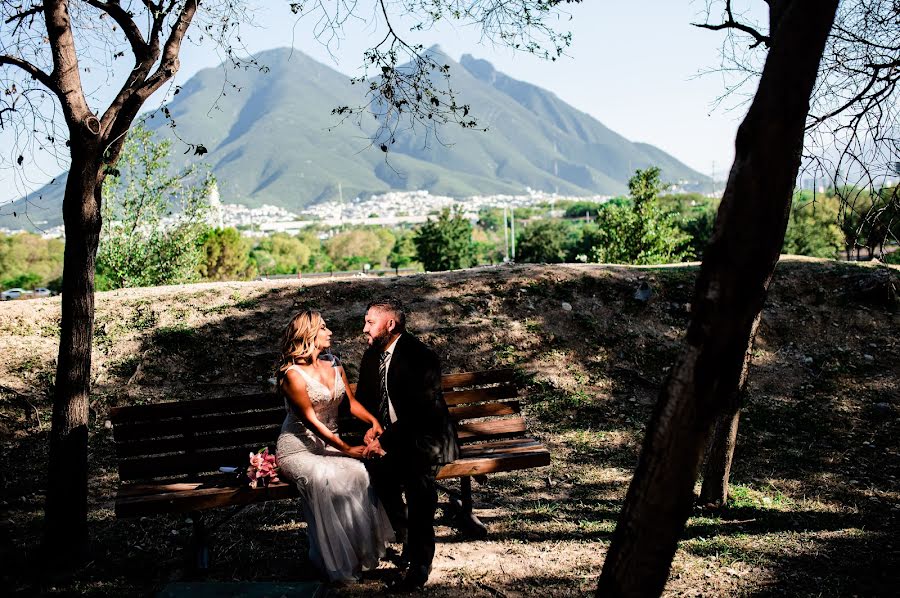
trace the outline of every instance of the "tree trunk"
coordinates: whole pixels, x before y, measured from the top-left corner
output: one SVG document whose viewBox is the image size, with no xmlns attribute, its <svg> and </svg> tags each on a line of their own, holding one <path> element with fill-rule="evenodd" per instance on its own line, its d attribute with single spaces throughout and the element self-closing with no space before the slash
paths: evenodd
<svg viewBox="0 0 900 598">
<path fill-rule="evenodd" d="M 706 462 L 703 474 L 703 483 L 698 502 L 706 508 L 717 509 L 724 507 L 729 495 L 729 480 L 734 451 L 737 443 L 737 437 L 741 407 L 736 407 L 727 411 L 717 420 L 707 453 Z"/>
<path fill-rule="evenodd" d="M 735 159 L 717 216 L 716 226 L 700 268 L 694 299 L 695 312 L 686 336 L 684 351 L 670 372 L 648 426 L 640 458 L 615 530 L 598 585 L 598 596 L 658 596 L 663 591 L 677 544 L 694 501 L 693 487 L 713 423 L 728 407 L 726 398 L 738 387 L 746 352 L 782 246 L 800 159 L 809 102 L 827 37 L 833 21 L 838 0 L 770 0 L 770 10 L 781 16 L 772 32 L 772 43 L 754 100 L 737 134 Z"/>
<path fill-rule="evenodd" d="M 743 404 L 743 399 L 749 368 L 751 363 L 753 346 L 760 321 L 760 314 L 758 314 L 751 331 L 751 337 L 745 355 L 738 387 L 730 397 L 725 399 L 726 408 L 717 420 L 711 442 L 707 450 L 703 478 L 703 483 L 699 499 L 700 504 L 710 508 L 722 508 L 727 502 L 731 466 L 736 445 L 740 414 Z"/>
<path fill-rule="evenodd" d="M 46 499 L 44 548 L 47 556 L 58 562 L 76 562 L 86 556 L 88 544 L 87 519 L 87 479 L 88 415 L 90 384 L 92 337 L 94 318 L 95 263 L 101 226 L 100 199 L 99 151 L 97 147 L 77 147 L 73 136 L 73 159 L 66 186 L 63 208 L 66 237 L 61 304 L 60 343 L 53 400 L 53 409 L 49 448 L 48 482 Z"/>
</svg>

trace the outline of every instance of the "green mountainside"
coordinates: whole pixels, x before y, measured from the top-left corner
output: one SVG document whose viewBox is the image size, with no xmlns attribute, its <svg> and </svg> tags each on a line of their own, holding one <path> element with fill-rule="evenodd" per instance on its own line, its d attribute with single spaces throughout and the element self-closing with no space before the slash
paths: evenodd
<svg viewBox="0 0 900 598">
<path fill-rule="evenodd" d="M 497 72 L 489 62 L 464 55 L 460 64 L 441 56 L 441 62 L 450 65 L 451 82 L 458 100 L 469 105 L 483 132 L 447 125 L 440 132 L 440 142 L 419 131 L 399 131 L 388 155 L 369 143 L 377 124 L 371 117 L 363 119 L 364 129 L 351 120 L 342 124 L 330 113 L 335 106 L 363 104 L 364 85 L 351 85 L 348 77 L 294 49 L 276 49 L 260 53 L 257 61 L 266 68 L 248 70 L 204 69 L 189 79 L 167 106 L 177 126 L 173 130 L 159 112 L 147 124 L 161 135 L 204 146 L 209 151 L 202 159 L 217 175 L 223 203 L 272 204 L 294 211 L 320 201 L 337 198 L 339 184 L 345 198 L 391 190 L 426 189 L 433 193 L 458 197 L 498 193 L 521 194 L 530 189 L 579 195 L 622 193 L 635 169 L 653 165 L 661 167 L 664 180 L 704 182 L 708 179 L 656 147 L 628 141 L 586 114 L 573 108 L 548 91 Z M 47 227 L 61 223 L 61 205 L 65 174 L 30 196 L 29 217 Z M 3 207 L 0 225 L 10 228 L 33 228 L 22 218 L 12 218 L 11 211 L 23 212 L 21 201 Z M 202 158 L 178 150 L 186 146 L 176 140 L 172 157 L 174 167 Z"/>
</svg>

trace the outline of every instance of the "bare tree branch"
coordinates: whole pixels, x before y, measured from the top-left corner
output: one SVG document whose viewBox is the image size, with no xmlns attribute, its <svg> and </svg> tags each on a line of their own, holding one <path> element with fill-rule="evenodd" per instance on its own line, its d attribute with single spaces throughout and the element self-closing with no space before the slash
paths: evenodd
<svg viewBox="0 0 900 598">
<path fill-rule="evenodd" d="M 43 84 L 50 90 L 58 95 L 61 95 L 61 91 L 49 74 L 43 71 L 32 64 L 26 61 L 16 57 L 8 55 L 0 55 L 0 65 L 8 64 L 20 68 L 37 80 Z"/>
<path fill-rule="evenodd" d="M 197 10 L 198 0 L 187 0 L 184 5 L 173 28 L 164 46 L 160 64 L 156 71 L 150 76 L 140 90 L 139 94 L 144 100 L 148 97 L 175 74 L 180 66 L 178 55 L 185 34 Z M 174 5 L 174 0 L 170 5 L 170 10 Z"/>
<path fill-rule="evenodd" d="M 130 43 L 137 62 L 140 62 L 149 52 L 149 48 L 139 28 L 133 19 L 131 14 L 124 9 L 118 2 L 103 2 L 99 0 L 85 0 L 88 4 L 110 15 L 122 29 Z"/>
<path fill-rule="evenodd" d="M 16 21 L 16 25 L 13 29 L 13 34 L 15 34 L 27 18 L 31 17 L 32 18 L 43 11 L 44 7 L 40 4 L 36 4 L 28 8 L 12 15 L 6 19 L 5 23 L 10 24 Z"/>
<path fill-rule="evenodd" d="M 715 31 L 724 30 L 737 30 L 746 33 L 755 39 L 755 42 L 748 48 L 752 49 L 762 44 L 769 48 L 771 40 L 770 36 L 760 33 L 757 29 L 746 24 L 737 21 L 734 17 L 730 0 L 726 0 L 725 11 L 727 18 L 721 23 L 716 24 L 704 23 L 691 23 L 696 27 Z"/>
</svg>

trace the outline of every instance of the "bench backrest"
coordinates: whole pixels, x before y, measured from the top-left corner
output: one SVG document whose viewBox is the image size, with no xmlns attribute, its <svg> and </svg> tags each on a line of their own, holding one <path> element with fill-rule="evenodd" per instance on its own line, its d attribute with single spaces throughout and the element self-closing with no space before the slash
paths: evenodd
<svg viewBox="0 0 900 598">
<path fill-rule="evenodd" d="M 285 415 L 283 401 L 275 392 L 232 397 L 163 403 L 112 408 L 111 412 L 120 480 L 130 482 L 161 478 L 170 479 L 180 477 L 196 478 L 217 470 L 221 466 L 247 466 L 249 453 L 267 445 L 272 452 Z M 445 400 L 457 425 L 460 444 L 497 441 L 524 435 L 525 429 L 513 370 L 505 369 L 443 375 L 442 380 Z"/>
</svg>

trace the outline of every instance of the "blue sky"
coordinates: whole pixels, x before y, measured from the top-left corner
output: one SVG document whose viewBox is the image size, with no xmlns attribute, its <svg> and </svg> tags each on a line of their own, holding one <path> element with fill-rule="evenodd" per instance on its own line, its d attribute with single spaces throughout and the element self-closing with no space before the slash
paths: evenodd
<svg viewBox="0 0 900 598">
<path fill-rule="evenodd" d="M 723 93 L 724 83 L 721 74 L 698 75 L 719 67 L 723 34 L 693 27 L 690 23 L 705 20 L 705 2 L 650 0 L 631 2 L 604 2 L 589 0 L 582 5 L 568 6 L 558 29 L 572 31 L 574 40 L 567 55 L 553 63 L 482 40 L 480 30 L 445 22 L 431 31 L 408 33 L 408 40 L 430 46 L 437 43 L 455 61 L 464 53 L 490 61 L 499 71 L 555 92 L 564 101 L 589 114 L 628 139 L 654 144 L 697 170 L 722 180 L 732 164 L 734 135 L 747 106 L 728 104 L 713 109 L 715 100 Z M 347 23 L 343 36 L 326 47 L 312 36 L 316 16 L 297 21 L 285 0 L 258 1 L 253 3 L 255 27 L 242 27 L 242 38 L 250 52 L 291 45 L 348 76 L 359 74 L 363 51 L 378 40 L 383 28 L 376 24 L 374 8 L 361 8 L 362 19 Z M 210 46 L 185 46 L 177 82 L 182 83 L 199 70 L 218 65 L 222 60 Z M 7 172 L 0 172 L 0 201 L 17 197 Z M 405 32 L 412 23 L 398 22 L 394 29 Z M 147 108 L 158 106 L 162 97 L 149 100 Z M 54 167 L 45 167 L 48 182 Z M 40 182 L 41 175 L 32 175 L 35 184 Z M 370 6 L 363 0 L 359 6 Z"/>
</svg>

